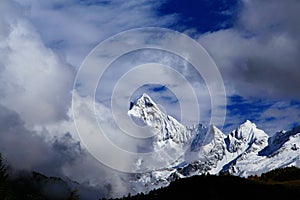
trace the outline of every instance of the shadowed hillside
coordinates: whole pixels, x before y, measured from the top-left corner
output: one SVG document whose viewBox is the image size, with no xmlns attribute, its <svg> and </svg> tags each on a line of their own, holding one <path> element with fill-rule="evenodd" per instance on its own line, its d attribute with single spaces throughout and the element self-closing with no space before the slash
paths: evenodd
<svg viewBox="0 0 300 200">
<path fill-rule="evenodd" d="M 22 171 L 18 172 L 12 176 L 8 174 L 8 168 L 3 164 L 1 154 L 0 155 L 0 200 L 78 200 L 79 196 L 76 188 L 71 189 L 69 185 L 65 181 L 60 178 L 56 177 L 48 177 L 40 173 L 36 172 L 28 172 Z"/>
<path fill-rule="evenodd" d="M 133 196 L 129 195 L 126 197 L 119 199 L 126 200 L 154 200 L 175 198 L 178 199 L 218 199 L 222 200 L 226 199 L 230 200 L 239 199 L 251 199 L 255 200 L 262 199 L 287 199 L 290 197 L 299 197 L 300 193 L 300 169 L 293 167 L 289 167 L 287 168 L 273 170 L 267 173 L 264 173 L 260 176 L 252 176 L 245 178 L 224 174 L 218 175 L 201 175 L 183 179 L 179 179 L 173 182 L 167 187 L 154 190 L 147 194 L 140 194 Z"/>
<path fill-rule="evenodd" d="M 253 200 L 266 199 L 289 199 L 300 195 L 300 169 L 295 167 L 287 167 L 273 170 L 269 172 L 261 174 L 261 176 L 251 176 L 247 178 L 243 178 L 226 174 L 214 175 L 201 175 L 188 178 L 179 179 L 173 182 L 167 187 L 154 190 L 146 194 L 138 194 L 131 197 L 130 193 L 127 197 L 119 198 L 119 200 L 155 200 L 175 198 L 178 199 L 218 199 L 222 200 L 249 199 Z M 13 178 L 8 175 L 6 167 L 2 162 L 0 153 L 0 200 L 56 200 L 76 200 L 80 199 L 76 189 L 71 189 L 62 179 L 55 177 L 48 177 L 36 172 L 22 172 L 14 176 Z"/>
</svg>

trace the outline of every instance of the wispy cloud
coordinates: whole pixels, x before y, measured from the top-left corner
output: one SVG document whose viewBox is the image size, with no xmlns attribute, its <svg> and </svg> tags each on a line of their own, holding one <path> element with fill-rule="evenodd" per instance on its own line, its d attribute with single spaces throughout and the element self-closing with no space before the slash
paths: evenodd
<svg viewBox="0 0 300 200">
<path fill-rule="evenodd" d="M 269 100 L 258 98 L 244 98 L 240 96 L 230 96 L 229 99 L 227 109 L 227 116 L 224 131 L 228 133 L 237 128 L 238 125 L 246 121 L 246 120 L 250 120 L 256 124 L 259 128 L 267 132 L 267 134 L 272 135 L 278 131 L 282 130 L 286 130 L 290 129 L 299 124 L 300 114 L 300 103 L 296 101 L 280 100 Z"/>
<path fill-rule="evenodd" d="M 174 21 L 173 15 L 165 16 L 158 16 L 154 10 L 161 5 L 160 1 L 151 0 L 131 1 L 72 1 L 68 0 L 58 1 L 24 1 L 20 0 L 19 3 L 23 6 L 24 14 L 38 29 L 37 30 L 46 46 L 51 48 L 66 60 L 70 64 L 74 66 L 79 67 L 86 55 L 101 41 L 117 33 L 133 28 L 148 26 L 164 26 Z"/>
</svg>

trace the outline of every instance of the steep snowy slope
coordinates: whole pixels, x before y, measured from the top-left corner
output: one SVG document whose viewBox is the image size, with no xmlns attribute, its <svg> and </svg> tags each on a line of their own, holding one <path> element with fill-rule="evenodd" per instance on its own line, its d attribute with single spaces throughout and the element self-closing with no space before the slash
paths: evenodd
<svg viewBox="0 0 300 200">
<path fill-rule="evenodd" d="M 282 131 L 278 132 L 271 137 L 267 138 L 267 142 L 264 149 L 259 148 L 259 149 L 253 152 L 246 152 L 236 160 L 236 163 L 231 165 L 229 172 L 235 175 L 246 176 L 256 174 L 261 174 L 262 172 L 266 172 L 276 168 L 289 166 L 293 166 L 300 167 L 300 149 L 299 151 L 300 143 L 300 126 L 299 126 L 289 131 Z"/>
<path fill-rule="evenodd" d="M 134 175 L 132 181 L 133 190 L 137 192 L 146 192 L 155 188 L 166 186 L 173 180 L 177 178 L 182 178 L 205 173 L 216 174 L 223 172 L 228 172 L 235 175 L 242 176 L 246 176 L 254 174 L 260 174 L 279 167 L 288 166 L 300 166 L 300 126 L 290 131 L 282 131 L 277 133 L 270 137 L 262 130 L 258 129 L 255 124 L 248 120 L 230 133 L 226 135 L 214 125 L 210 125 L 207 129 L 203 124 L 199 124 L 188 127 L 181 124 L 174 118 L 163 113 L 147 94 L 144 94 L 131 104 L 128 114 L 140 119 L 147 125 L 154 128 L 158 131 L 153 140 L 153 150 L 159 150 L 162 148 L 169 148 L 176 153 L 176 160 L 171 165 L 159 170 Z"/>
<path fill-rule="evenodd" d="M 147 94 L 144 94 L 134 102 L 133 101 L 128 113 L 129 115 L 142 119 L 144 123 L 151 127 L 155 128 L 158 132 L 155 138 L 156 139 L 153 143 L 155 149 L 153 150 L 158 150 L 163 147 L 166 143 L 171 142 L 181 145 L 187 143 L 191 138 L 193 132 L 188 130 L 185 126 L 179 123 L 176 119 L 171 116 L 167 115 L 161 111 L 160 111 L 158 107 Z"/>
</svg>

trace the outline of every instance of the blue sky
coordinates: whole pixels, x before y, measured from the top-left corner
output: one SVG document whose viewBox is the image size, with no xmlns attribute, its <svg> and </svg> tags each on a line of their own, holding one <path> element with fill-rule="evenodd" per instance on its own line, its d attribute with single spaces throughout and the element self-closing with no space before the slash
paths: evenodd
<svg viewBox="0 0 300 200">
<path fill-rule="evenodd" d="M 174 24 L 169 27 L 182 31 L 186 29 L 194 28 L 197 33 L 202 33 L 215 31 L 232 27 L 236 19 L 239 5 L 239 0 L 229 0 L 225 1 L 221 0 L 210 1 L 206 0 L 196 1 L 189 1 L 189 4 L 185 1 L 179 0 L 174 0 L 172 1 L 167 1 L 158 9 L 158 13 L 162 15 L 171 14 L 176 14 L 178 18 L 175 24 Z"/>
<path fill-rule="evenodd" d="M 299 105 L 299 90 L 297 86 L 298 82 L 292 83 L 295 78 L 292 73 L 298 74 L 297 63 L 293 63 L 294 67 L 287 67 L 292 62 L 297 62 L 291 54 L 291 60 L 279 61 L 277 64 L 277 58 L 273 54 L 283 53 L 279 56 L 288 56 L 284 49 L 280 53 L 275 47 L 276 40 L 280 40 L 280 36 L 292 34 L 293 28 L 287 27 L 288 22 L 286 20 L 293 18 L 293 14 L 282 12 L 282 16 L 272 18 L 266 15 L 280 6 L 287 9 L 293 10 L 289 5 L 276 1 L 270 2 L 270 6 L 263 2 L 260 6 L 259 2 L 249 2 L 233 0 L 223 1 L 192 1 L 188 3 L 178 0 L 165 2 L 158 11 L 162 14 L 175 14 L 178 18 L 176 22 L 169 27 L 180 31 L 190 29 L 189 35 L 195 38 L 200 35 L 200 43 L 202 36 L 204 47 L 206 42 L 205 39 L 217 35 L 216 39 L 221 38 L 232 32 L 238 35 L 233 35 L 227 42 L 221 41 L 218 47 L 222 48 L 225 56 L 228 45 L 232 45 L 228 51 L 231 51 L 235 44 L 237 51 L 245 51 L 245 55 L 238 55 L 236 59 L 232 64 L 235 72 L 228 76 L 225 71 L 223 78 L 227 84 L 228 97 L 227 116 L 224 131 L 228 133 L 232 130 L 239 124 L 248 119 L 271 135 L 275 132 L 284 129 L 289 129 L 299 124 L 300 114 Z M 259 41 L 266 44 L 274 47 L 266 50 L 271 54 L 264 57 L 265 52 L 256 49 L 257 53 L 251 54 L 247 48 L 253 48 L 252 45 L 260 46 L 256 44 L 257 40 L 268 40 L 275 39 L 271 42 Z M 206 46 L 211 56 L 216 59 L 221 71 L 224 64 L 224 60 L 219 62 L 215 51 L 208 46 Z M 234 87 L 239 87 L 238 84 L 244 85 L 238 90 L 253 90 L 248 92 L 240 91 L 231 91 L 232 82 L 236 82 Z M 257 66 L 251 67 L 250 59 L 254 64 L 257 62 Z M 295 45 L 295 53 L 299 51 L 299 46 Z M 294 110 L 288 114 L 285 109 Z M 291 39 L 296 41 L 300 38 L 293 38 L 291 35 Z M 248 44 L 236 44 L 236 42 L 246 43 Z M 245 71 L 241 70 L 242 67 L 247 68 Z M 284 105 L 283 108 L 276 105 Z M 235 52 L 238 54 L 243 54 L 240 52 Z M 292 90 L 293 95 L 288 90 Z M 289 77 L 294 77 L 290 80 Z"/>
<path fill-rule="evenodd" d="M 214 0 L 166 0 L 162 1 L 152 0 L 50 0 L 0 0 L 0 149 L 8 163 L 19 169 L 31 170 L 35 169 L 48 175 L 69 177 L 81 183 L 93 183 L 105 189 L 103 179 L 113 185 L 115 195 L 126 193 L 126 174 L 118 174 L 113 170 L 100 165 L 77 143 L 80 139 L 76 133 L 72 111 L 72 97 L 74 80 L 86 58 L 99 43 L 116 34 L 133 28 L 152 27 L 162 27 L 178 31 L 188 35 L 203 46 L 215 63 L 224 83 L 227 104 L 219 107 L 220 111 L 226 109 L 226 116 L 223 131 L 227 134 L 248 119 L 271 135 L 283 129 L 287 130 L 299 124 L 300 118 L 300 29 L 299 18 L 300 2 L 296 0 L 283 1 L 279 0 Z M 208 125 L 211 112 L 211 100 L 204 76 L 193 71 L 190 63 L 163 51 L 153 52 L 149 50 L 125 54 L 111 64 L 105 78 L 100 80 L 97 89 L 96 99 L 88 95 L 75 96 L 80 101 L 75 107 L 82 112 L 79 120 L 86 123 L 85 129 L 90 131 L 97 130 L 97 124 L 88 123 L 96 116 L 110 126 L 110 97 L 114 85 L 131 66 L 149 62 L 156 62 L 176 68 L 192 85 L 199 100 L 200 122 Z M 144 84 L 129 93 L 124 107 L 128 108 L 130 101 L 143 92 L 147 92 L 169 114 L 180 118 L 181 101 L 172 89 L 163 84 Z M 121 50 L 123 46 L 108 46 L 102 53 L 112 57 L 114 51 Z M 187 91 L 183 89 L 178 93 L 186 100 L 190 100 Z M 113 133 L 111 137 L 123 145 L 128 145 Z M 157 78 L 169 78 L 163 69 Z M 94 109 L 93 105 L 100 110 L 97 116 Z M 65 148 L 57 148 L 57 141 Z M 135 150 L 133 145 L 129 146 L 130 150 Z M 85 82 L 93 81 L 86 77 Z M 190 109 L 191 114 L 196 109 Z M 129 163 L 124 159 L 124 165 Z M 96 71 L 90 70 L 91 75 Z M 148 77 L 144 74 L 141 79 Z"/>
</svg>

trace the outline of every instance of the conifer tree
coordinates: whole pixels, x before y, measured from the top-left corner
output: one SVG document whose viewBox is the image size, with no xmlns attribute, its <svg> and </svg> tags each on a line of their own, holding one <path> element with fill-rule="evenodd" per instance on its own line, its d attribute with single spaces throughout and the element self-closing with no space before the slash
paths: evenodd
<svg viewBox="0 0 300 200">
<path fill-rule="evenodd" d="M 80 198 L 79 194 L 78 193 L 78 189 L 76 188 L 72 191 L 71 192 L 69 198 L 66 200 L 79 200 Z"/>
<path fill-rule="evenodd" d="M 0 199 L 9 199 L 7 198 L 8 188 L 8 176 L 6 166 L 4 165 L 1 153 L 0 154 Z"/>
</svg>

